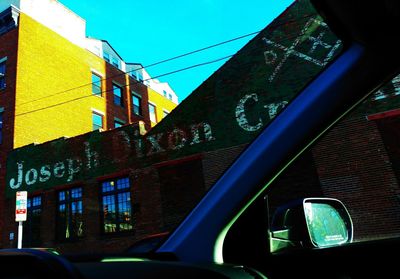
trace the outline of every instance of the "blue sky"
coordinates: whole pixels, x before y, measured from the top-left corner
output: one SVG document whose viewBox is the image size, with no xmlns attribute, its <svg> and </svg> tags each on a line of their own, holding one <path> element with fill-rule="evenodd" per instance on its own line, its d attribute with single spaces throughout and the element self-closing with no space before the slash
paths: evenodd
<svg viewBox="0 0 400 279">
<path fill-rule="evenodd" d="M 98 0 L 59 0 L 65 5 L 87 21 L 87 35 L 95 38 L 108 40 L 114 48 L 126 62 L 136 62 L 147 65 L 191 51 L 263 29 L 288 6 L 294 1 L 288 0 L 251 0 L 247 1 L 231 0 L 155 0 L 151 1 L 123 0 L 116 1 Z M 222 46 L 181 59 L 146 69 L 152 77 L 193 65 L 218 59 L 235 53 L 247 43 L 253 36 Z M 160 80 L 168 82 L 178 95 L 181 101 L 196 88 L 225 62 L 221 62 L 197 68 L 160 78 Z"/>
</svg>

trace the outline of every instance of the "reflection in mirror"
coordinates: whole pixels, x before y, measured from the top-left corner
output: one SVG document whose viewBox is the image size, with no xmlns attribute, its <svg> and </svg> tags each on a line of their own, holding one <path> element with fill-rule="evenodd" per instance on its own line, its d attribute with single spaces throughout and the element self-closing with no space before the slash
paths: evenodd
<svg viewBox="0 0 400 279">
<path fill-rule="evenodd" d="M 310 249 L 330 247 L 352 242 L 353 236 L 353 226 L 351 218 L 346 208 L 343 203 L 336 199 L 326 198 L 307 198 L 296 200 L 279 207 L 274 214 L 269 232 L 270 248 L 271 253 L 281 252 L 294 249 L 308 248 Z"/>
<path fill-rule="evenodd" d="M 349 238 L 349 233 L 345 221 L 340 214 L 334 207 L 329 204 L 306 202 L 305 201 L 304 206 L 305 215 L 308 229 L 312 242 L 318 247 L 325 247 L 329 246 L 338 245 L 348 242 Z"/>
</svg>

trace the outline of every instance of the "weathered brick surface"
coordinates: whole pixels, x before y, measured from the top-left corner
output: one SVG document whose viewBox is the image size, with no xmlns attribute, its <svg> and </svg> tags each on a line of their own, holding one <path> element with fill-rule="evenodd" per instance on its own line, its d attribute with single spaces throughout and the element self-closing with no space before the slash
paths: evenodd
<svg viewBox="0 0 400 279">
<path fill-rule="evenodd" d="M 248 145 L 244 144 L 246 145 L 241 145 L 215 151 L 208 152 L 204 153 L 203 165 L 204 171 L 203 173 L 204 177 L 204 181 L 206 189 L 212 186 L 216 181 L 225 171 L 233 162 L 240 154 L 245 148 Z"/>
<path fill-rule="evenodd" d="M 328 133 L 313 149 L 313 154 L 322 190 L 324 195 L 342 200 L 348 208 L 353 219 L 355 239 L 359 240 L 392 236 L 400 234 L 400 212 L 399 185 L 391 162 L 380 133 L 375 122 L 367 121 L 365 117 L 355 116 L 344 120 Z"/>
<path fill-rule="evenodd" d="M 14 122 L 15 104 L 15 88 L 16 74 L 17 70 L 16 67 L 18 43 L 18 29 L 14 29 L 0 36 L 0 58 L 7 57 L 6 66 L 6 88 L 0 91 L 0 108 L 4 108 L 3 117 L 3 124 L 2 133 L 3 139 L 0 145 L 0 236 L 3 236 L 4 218 L 5 211 L 4 204 L 4 194 L 5 184 L 4 186 L 6 171 L 6 155 L 13 147 Z M 3 245 L 3 237 L 0 237 L 0 249 Z"/>
<path fill-rule="evenodd" d="M 91 173 L 87 170 L 71 184 L 65 177 L 29 187 L 33 194 L 43 194 L 42 235 L 42 245 L 56 248 L 63 252 L 117 252 L 123 250 L 135 241 L 147 235 L 172 230 L 215 182 L 252 139 L 275 115 L 282 106 L 281 100 L 287 101 L 320 71 L 321 67 L 291 55 L 280 69 L 265 55 L 273 53 L 279 57 L 283 55 L 272 43 L 266 44 L 267 38 L 283 44 L 288 47 L 290 40 L 283 41 L 287 36 L 307 31 L 296 50 L 307 54 L 312 46 L 307 36 L 327 35 L 323 38 L 332 46 L 338 42 L 314 16 L 307 5 L 296 4 L 256 37 L 241 51 L 205 82 L 168 117 L 140 140 L 145 147 L 138 152 L 139 139 L 129 127 L 102 133 L 93 133 L 19 149 L 13 152 L 13 176 L 18 160 L 25 160 L 25 171 L 47 164 L 54 165 L 71 157 L 84 159 L 87 155 L 84 143 L 91 143 L 91 148 L 99 154 L 99 168 Z M 355 229 L 355 239 L 359 240 L 397 235 L 400 231 L 400 214 L 399 185 L 400 161 L 398 123 L 386 120 L 368 121 L 364 115 L 398 108 L 397 88 L 393 83 L 383 93 L 394 95 L 377 102 L 369 101 L 355 113 L 337 125 L 311 149 L 296 160 L 268 189 L 268 194 L 271 210 L 293 199 L 315 196 L 326 196 L 340 199 L 346 204 L 353 218 Z M 131 201 L 133 210 L 134 230 L 130 233 L 106 235 L 102 232 L 102 215 L 100 185 L 102 181 L 128 175 L 132 184 Z M 74 186 L 82 186 L 85 232 L 82 239 L 72 242 L 62 242 L 55 237 L 56 225 L 57 191 Z M 124 89 L 125 97 L 123 107 L 115 106 L 112 91 L 101 98 L 93 96 L 107 114 L 105 127 L 113 127 L 114 116 L 128 122 L 145 121 L 149 129 L 148 106 L 143 105 L 143 117 L 132 115 L 131 91 L 141 94 L 145 104 L 155 92 L 149 92 L 142 84 L 134 84 Z M 20 143 L 32 138 L 42 125 L 43 119 L 62 117 L 62 113 L 56 110 L 48 114 L 20 121 L 19 130 L 23 125 L 26 133 L 18 132 Z M 15 247 L 17 243 L 8 241 L 9 232 L 16 232 L 14 217 L 15 201 L 8 198 L 2 211 L 5 217 L 3 227 L 3 246 Z M 103 70 L 108 75 L 120 75 L 120 71 L 91 57 L 69 45 L 63 51 L 88 59 Z M 26 18 L 22 20 L 29 23 L 25 35 L 29 38 L 30 32 L 37 31 L 36 38 L 50 36 L 59 43 L 63 40 Z M 74 72 L 64 68 L 68 82 L 76 74 L 90 82 L 90 72 L 86 64 L 83 68 L 78 58 Z M 50 73 L 64 65 L 60 54 L 56 54 L 46 67 Z M 325 59 L 328 51 L 320 47 L 315 55 Z M 50 83 L 53 90 L 57 89 L 59 85 L 51 83 L 51 78 L 47 77 L 40 82 Z M 30 64 L 26 63 L 21 69 L 21 73 L 27 74 Z M 115 81 L 124 85 L 126 77 L 118 76 Z M 23 55 L 28 55 L 29 44 L 25 42 Z M 107 89 L 112 89 L 112 79 L 104 83 Z M 37 53 L 43 45 L 37 42 L 34 49 Z M 43 131 L 43 137 L 48 137 L 50 128 Z M 17 93 L 29 97 L 27 90 Z M 40 78 L 40 72 L 34 72 L 33 77 Z M 85 103 L 85 109 L 91 107 L 92 103 Z M 240 107 L 240 103 L 244 99 L 246 106 Z M 268 78 L 275 82 L 266 83 Z"/>
</svg>

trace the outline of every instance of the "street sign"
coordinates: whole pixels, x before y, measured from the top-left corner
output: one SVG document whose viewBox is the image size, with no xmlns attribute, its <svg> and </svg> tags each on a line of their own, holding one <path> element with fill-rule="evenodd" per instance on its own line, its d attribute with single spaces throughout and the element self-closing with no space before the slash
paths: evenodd
<svg viewBox="0 0 400 279">
<path fill-rule="evenodd" d="M 20 191 L 16 192 L 16 218 L 16 222 L 26 221 L 27 219 L 27 200 L 28 194 L 27 196 L 27 191 Z"/>
</svg>

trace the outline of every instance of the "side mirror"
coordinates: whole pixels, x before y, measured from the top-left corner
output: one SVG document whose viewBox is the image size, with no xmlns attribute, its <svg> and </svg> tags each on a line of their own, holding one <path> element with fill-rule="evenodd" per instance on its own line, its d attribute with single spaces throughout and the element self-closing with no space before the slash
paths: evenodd
<svg viewBox="0 0 400 279">
<path fill-rule="evenodd" d="M 304 198 L 306 199 L 297 200 L 278 208 L 273 217 L 269 232 L 270 248 L 271 253 L 275 253 L 290 249 L 303 248 L 315 249 L 336 246 L 352 242 L 353 236 L 353 225 L 350 215 L 342 202 L 336 199 L 326 198 Z"/>
</svg>

